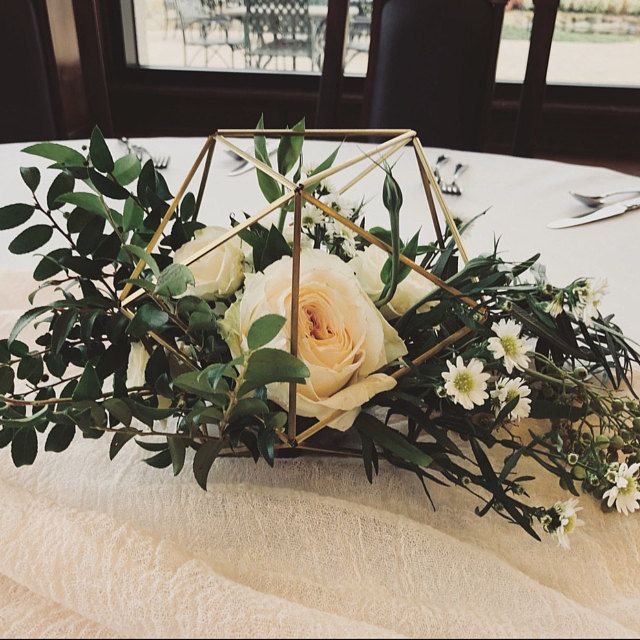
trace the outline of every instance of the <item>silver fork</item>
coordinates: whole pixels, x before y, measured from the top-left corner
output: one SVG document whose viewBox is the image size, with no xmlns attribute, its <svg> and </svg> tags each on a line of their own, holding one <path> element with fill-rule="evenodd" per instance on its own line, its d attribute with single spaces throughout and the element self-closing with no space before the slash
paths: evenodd
<svg viewBox="0 0 640 640">
<path fill-rule="evenodd" d="M 146 148 L 140 145 L 134 144 L 126 137 L 122 137 L 120 140 L 127 148 L 128 152 L 135 154 L 141 162 L 144 160 L 145 156 L 153 161 L 154 168 L 161 170 L 166 169 L 170 161 L 170 156 L 168 155 L 153 156 Z"/>
<path fill-rule="evenodd" d="M 455 168 L 451 183 L 444 183 L 442 186 L 442 190 L 444 194 L 459 196 L 462 195 L 460 188 L 457 183 L 457 181 L 464 172 L 469 166 L 461 163 L 458 163 Z"/>
<path fill-rule="evenodd" d="M 443 154 L 438 157 L 434 166 L 434 171 L 433 169 L 434 176 L 438 185 L 438 186 L 442 185 L 442 178 L 440 172 L 440 167 L 445 165 L 449 161 L 449 157 Z"/>
</svg>

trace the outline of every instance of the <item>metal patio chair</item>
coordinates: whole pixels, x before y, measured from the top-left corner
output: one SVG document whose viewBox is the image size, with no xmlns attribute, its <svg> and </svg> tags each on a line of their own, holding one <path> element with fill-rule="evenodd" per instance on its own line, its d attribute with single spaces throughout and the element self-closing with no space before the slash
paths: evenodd
<svg viewBox="0 0 640 640">
<path fill-rule="evenodd" d="M 246 14 L 244 19 L 245 41 L 245 60 L 248 67 L 264 68 L 272 59 L 281 60 L 291 59 L 294 72 L 297 58 L 304 57 L 314 61 L 315 45 L 309 13 L 309 0 L 245 0 Z"/>
</svg>

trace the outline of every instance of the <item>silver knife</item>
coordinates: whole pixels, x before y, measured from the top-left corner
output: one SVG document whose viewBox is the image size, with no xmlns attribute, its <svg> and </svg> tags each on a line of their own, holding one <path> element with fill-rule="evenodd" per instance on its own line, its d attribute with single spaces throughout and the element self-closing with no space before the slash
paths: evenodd
<svg viewBox="0 0 640 640">
<path fill-rule="evenodd" d="M 575 217 L 563 218 L 550 222 L 547 227 L 553 229 L 558 229 L 572 227 L 590 223 L 620 215 L 640 208 L 640 197 L 629 200 L 605 206 L 586 214 Z"/>
</svg>

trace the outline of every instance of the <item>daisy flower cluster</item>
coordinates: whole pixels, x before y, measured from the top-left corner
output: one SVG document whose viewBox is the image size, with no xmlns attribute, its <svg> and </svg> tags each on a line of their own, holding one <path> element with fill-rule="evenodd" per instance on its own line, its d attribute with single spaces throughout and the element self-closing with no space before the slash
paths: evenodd
<svg viewBox="0 0 640 640">
<path fill-rule="evenodd" d="M 336 253 L 342 258 L 348 260 L 354 258 L 357 250 L 361 248 L 362 242 L 354 231 L 327 215 L 321 210 L 311 204 L 306 204 L 302 210 L 301 220 L 302 232 L 301 241 L 303 248 L 317 248 L 323 245 L 327 247 L 331 253 Z M 334 190 L 331 184 L 325 181 L 319 184 L 314 191 L 314 195 L 327 205 L 343 216 L 355 222 L 361 217 L 364 207 L 364 201 L 357 203 L 347 198 L 338 191 Z M 283 228 L 283 236 L 291 244 L 293 240 L 293 221 Z M 314 172 L 307 168 L 306 173 L 310 176 Z"/>
<path fill-rule="evenodd" d="M 595 318 L 599 317 L 601 303 L 608 290 L 607 280 L 603 279 L 594 279 L 584 278 L 575 281 L 566 288 L 556 289 L 545 283 L 543 288 L 553 296 L 545 303 L 544 310 L 551 316 L 555 318 L 565 311 L 569 313 L 577 320 L 582 322 L 587 326 L 591 326 Z"/>
<path fill-rule="evenodd" d="M 529 416 L 531 411 L 531 390 L 522 377 L 500 376 L 495 380 L 492 391 L 487 391 L 492 374 L 485 371 L 483 362 L 477 358 L 473 358 L 466 364 L 460 355 L 455 362 L 447 361 L 448 370 L 441 375 L 445 382 L 444 389 L 453 402 L 468 410 L 482 406 L 490 397 L 497 416 L 507 405 L 513 405 L 506 418 L 513 421 L 518 421 Z M 494 334 L 488 341 L 488 349 L 496 361 L 500 361 L 509 375 L 515 369 L 523 371 L 530 365 L 528 353 L 534 350 L 534 341 L 521 336 L 522 326 L 512 320 L 502 320 L 493 324 L 491 329 Z"/>
</svg>

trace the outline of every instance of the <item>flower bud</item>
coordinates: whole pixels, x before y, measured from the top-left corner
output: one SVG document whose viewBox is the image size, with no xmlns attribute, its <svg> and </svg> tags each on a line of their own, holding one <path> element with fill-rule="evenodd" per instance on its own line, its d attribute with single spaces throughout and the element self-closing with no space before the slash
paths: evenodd
<svg viewBox="0 0 640 640">
<path fill-rule="evenodd" d="M 572 474 L 575 479 L 581 480 L 585 479 L 586 475 L 586 471 L 585 471 L 584 467 L 579 466 L 575 466 L 572 470 Z"/>
<path fill-rule="evenodd" d="M 573 452 L 568 454 L 567 458 L 567 462 L 572 466 L 577 464 L 579 458 L 577 454 Z"/>
<path fill-rule="evenodd" d="M 618 399 L 614 399 L 611 403 L 611 408 L 614 413 L 617 413 L 621 411 L 624 407 L 624 403 L 622 400 Z"/>
<path fill-rule="evenodd" d="M 596 437 L 595 442 L 597 448 L 599 449 L 603 449 L 608 447 L 610 443 L 610 439 L 605 435 L 601 434 Z"/>
<path fill-rule="evenodd" d="M 624 446 L 624 441 L 620 435 L 615 435 L 611 440 L 611 445 L 617 450 L 622 449 Z"/>
<path fill-rule="evenodd" d="M 574 375 L 579 379 L 583 380 L 587 377 L 588 373 L 587 369 L 585 367 L 579 366 L 574 369 Z"/>
</svg>

